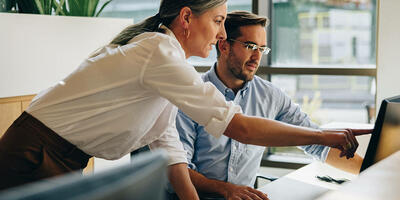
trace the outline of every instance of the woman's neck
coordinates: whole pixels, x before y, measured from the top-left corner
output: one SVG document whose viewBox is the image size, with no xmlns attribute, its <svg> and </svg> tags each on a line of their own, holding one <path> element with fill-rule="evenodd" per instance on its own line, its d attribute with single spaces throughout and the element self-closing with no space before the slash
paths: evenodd
<svg viewBox="0 0 400 200">
<path fill-rule="evenodd" d="M 173 32 L 176 38 L 180 44 L 185 53 L 186 59 L 192 56 L 190 52 L 188 47 L 189 41 L 186 37 L 184 33 L 184 29 L 180 26 L 176 24 L 176 21 L 174 21 L 168 28 Z"/>
</svg>

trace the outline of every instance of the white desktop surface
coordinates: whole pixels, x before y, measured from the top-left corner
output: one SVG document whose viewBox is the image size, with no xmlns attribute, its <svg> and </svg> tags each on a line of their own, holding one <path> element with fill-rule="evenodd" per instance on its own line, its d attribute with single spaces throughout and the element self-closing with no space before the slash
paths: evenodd
<svg viewBox="0 0 400 200">
<path fill-rule="evenodd" d="M 333 167 L 327 164 L 317 161 L 316 161 L 288 174 L 283 177 L 318 186 L 323 187 L 328 189 L 333 190 L 339 189 L 342 185 L 321 181 L 315 176 L 324 176 L 328 175 L 333 178 L 340 179 L 344 178 L 350 180 L 356 179 L 357 175 L 349 173 Z M 258 189 L 262 191 L 269 187 L 268 184 Z"/>
<path fill-rule="evenodd" d="M 327 164 L 317 161 L 316 161 L 299 169 L 285 176 L 285 177 L 289 178 L 310 184 L 323 187 L 329 189 L 334 190 L 338 189 L 343 185 L 340 185 L 336 183 L 331 183 L 319 180 L 316 176 L 324 176 L 328 175 L 333 178 L 338 179 L 342 179 L 344 178 L 350 180 L 356 179 L 357 175 L 346 172 L 333 167 Z"/>
<path fill-rule="evenodd" d="M 381 161 L 370 167 L 361 173 L 358 177 L 348 184 L 345 185 L 338 190 L 330 192 L 317 199 L 320 200 L 338 200 L 336 199 L 345 200 L 396 200 L 400 199 L 400 150 L 385 159 Z"/>
<path fill-rule="evenodd" d="M 331 183 L 322 181 L 316 178 L 316 176 L 324 176 L 328 175 L 333 178 L 338 179 L 346 179 L 351 180 L 355 179 L 358 175 L 351 174 L 341 170 L 337 169 L 319 161 L 315 161 L 285 176 L 258 189 L 259 190 L 267 194 L 270 200 L 292 199 L 296 197 L 295 199 L 314 199 L 318 197 L 331 190 L 336 190 L 343 186 L 335 183 Z"/>
</svg>

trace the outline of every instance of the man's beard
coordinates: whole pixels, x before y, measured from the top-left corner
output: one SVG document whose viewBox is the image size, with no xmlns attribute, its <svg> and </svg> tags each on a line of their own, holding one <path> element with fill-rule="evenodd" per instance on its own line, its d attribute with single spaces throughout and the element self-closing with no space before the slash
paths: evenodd
<svg viewBox="0 0 400 200">
<path fill-rule="evenodd" d="M 237 58 L 235 53 L 234 53 L 231 48 L 230 50 L 227 61 L 227 65 L 229 70 L 234 77 L 245 82 L 251 81 L 253 79 L 254 75 L 253 73 L 245 74 L 243 72 L 243 64 L 235 59 L 236 58 Z"/>
</svg>

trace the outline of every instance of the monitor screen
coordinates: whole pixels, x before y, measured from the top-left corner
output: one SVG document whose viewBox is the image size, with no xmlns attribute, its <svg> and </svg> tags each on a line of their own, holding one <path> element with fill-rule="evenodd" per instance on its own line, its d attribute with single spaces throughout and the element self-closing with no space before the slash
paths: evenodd
<svg viewBox="0 0 400 200">
<path fill-rule="evenodd" d="M 387 157 L 393 153 L 400 150 L 400 95 L 395 97 L 389 98 L 383 100 L 381 105 L 375 125 L 368 147 L 360 172 L 364 170 L 375 163 Z"/>
</svg>

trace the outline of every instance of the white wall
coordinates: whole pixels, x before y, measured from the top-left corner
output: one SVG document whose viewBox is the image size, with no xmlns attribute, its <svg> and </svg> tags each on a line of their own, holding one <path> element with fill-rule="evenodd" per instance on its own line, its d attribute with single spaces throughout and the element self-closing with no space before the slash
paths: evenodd
<svg viewBox="0 0 400 200">
<path fill-rule="evenodd" d="M 98 48 L 106 44 L 125 27 L 133 23 L 132 19 L 99 18 L 55 16 L 20 14 L 0 13 L 0 98 L 5 97 L 35 94 L 42 90 L 51 86 L 69 74 L 92 52 Z"/>
<path fill-rule="evenodd" d="M 400 95 L 400 49 L 400 12 L 399 14 L 400 6 L 400 0 L 379 0 L 379 9 L 378 13 L 379 17 L 378 21 L 377 56 L 377 106 L 379 106 L 382 99 L 396 95 Z"/>
</svg>

